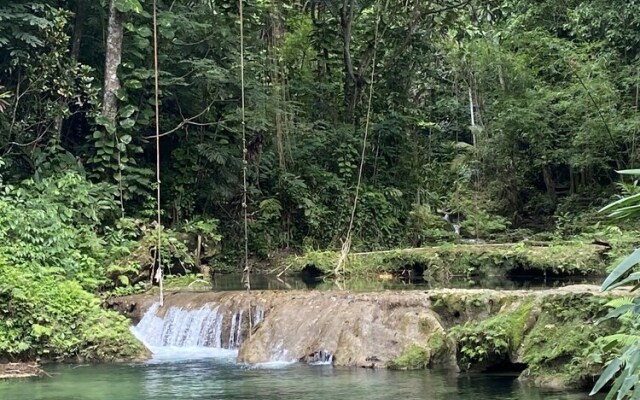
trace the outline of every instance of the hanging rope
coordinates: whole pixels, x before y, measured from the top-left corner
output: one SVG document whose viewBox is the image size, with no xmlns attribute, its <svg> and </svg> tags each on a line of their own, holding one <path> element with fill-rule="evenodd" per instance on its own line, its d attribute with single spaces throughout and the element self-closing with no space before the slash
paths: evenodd
<svg viewBox="0 0 640 400">
<path fill-rule="evenodd" d="M 240 40 L 240 67 L 241 89 L 241 125 L 242 133 L 243 155 L 243 199 L 242 203 L 244 223 L 244 263 L 243 276 L 242 280 L 249 292 L 251 290 L 250 277 L 250 268 L 248 258 L 249 254 L 248 247 L 248 219 L 247 196 L 247 178 L 248 154 L 246 138 L 245 102 L 244 62 L 244 36 L 243 13 L 243 0 L 239 0 Z"/>
<path fill-rule="evenodd" d="M 243 11 L 243 0 L 239 0 L 240 38 L 240 67 L 241 89 L 241 117 L 243 152 L 243 200 L 242 204 L 244 224 L 244 259 L 243 280 L 249 293 L 251 290 L 251 282 L 250 277 L 251 271 L 248 258 L 249 257 L 248 242 L 248 204 L 247 196 L 248 186 L 247 181 L 248 153 L 246 139 L 245 97 L 244 64 L 244 34 Z M 249 299 L 249 340 L 252 336 L 253 326 L 252 314 L 253 316 L 251 296 Z"/>
<path fill-rule="evenodd" d="M 374 90 L 374 85 L 379 28 L 381 17 L 381 10 L 378 10 L 376 18 L 372 62 L 371 76 L 368 99 L 368 103 L 366 117 L 365 130 L 362 145 L 361 156 L 354 200 L 346 236 L 343 242 L 340 256 L 338 260 L 334 275 L 339 275 L 344 268 L 351 246 L 352 233 L 358 201 L 365 159 L 370 122 L 372 101 Z M 384 7 L 386 11 L 388 4 L 388 0 L 387 0 Z"/>
<path fill-rule="evenodd" d="M 157 0 L 153 0 L 153 33 L 154 71 L 155 120 L 156 136 L 156 179 L 157 190 L 156 195 L 157 207 L 156 224 L 157 234 L 156 253 L 158 264 L 156 273 L 156 277 L 159 283 L 160 292 L 159 297 L 160 307 L 162 307 L 164 302 L 163 283 L 163 272 L 161 254 L 161 210 L 160 205 L 161 201 L 160 180 L 160 135 L 159 112 L 159 78 L 158 61 L 157 16 Z"/>
</svg>

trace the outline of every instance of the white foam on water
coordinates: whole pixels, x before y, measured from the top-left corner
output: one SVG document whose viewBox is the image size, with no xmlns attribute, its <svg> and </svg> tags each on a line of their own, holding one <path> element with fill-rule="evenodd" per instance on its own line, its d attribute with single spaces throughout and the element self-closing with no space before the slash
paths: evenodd
<svg viewBox="0 0 640 400">
<path fill-rule="evenodd" d="M 261 363 L 251 364 L 247 364 L 246 366 L 251 369 L 282 369 L 297 363 L 297 361 L 293 360 L 295 361 L 272 361 Z"/>
<path fill-rule="evenodd" d="M 235 360 L 238 353 L 237 349 L 224 349 L 222 341 L 222 331 L 224 315 L 218 312 L 218 307 L 211 307 L 206 305 L 198 309 L 192 310 L 186 310 L 176 307 L 171 307 L 165 312 L 164 317 L 158 317 L 159 303 L 154 303 L 145 313 L 143 317 L 136 326 L 131 327 L 131 331 L 153 354 L 151 362 L 163 362 L 210 358 Z M 231 333 L 236 335 L 236 342 L 239 335 L 234 328 Z"/>
<path fill-rule="evenodd" d="M 152 358 L 147 362 L 152 363 L 159 363 L 191 360 L 206 359 L 226 360 L 234 364 L 238 354 L 238 350 L 234 350 L 206 347 L 187 347 L 165 346 L 153 346 L 149 348 L 153 354 Z"/>
</svg>

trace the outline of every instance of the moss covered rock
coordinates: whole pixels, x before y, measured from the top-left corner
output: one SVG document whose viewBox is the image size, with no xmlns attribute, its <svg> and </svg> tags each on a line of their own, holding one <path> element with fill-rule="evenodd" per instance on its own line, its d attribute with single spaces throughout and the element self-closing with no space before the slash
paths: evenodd
<svg viewBox="0 0 640 400">
<path fill-rule="evenodd" d="M 452 334 L 457 343 L 459 366 L 464 369 L 482 369 L 488 366 L 514 360 L 529 327 L 529 321 L 535 302 L 532 298 L 528 297 L 511 304 L 505 305 L 502 310 L 495 315 L 485 320 L 470 322 L 452 329 Z"/>
<path fill-rule="evenodd" d="M 590 354 L 597 350 L 596 345 L 597 339 L 615 331 L 615 322 L 596 323 L 603 314 L 606 298 L 581 294 L 561 295 L 550 296 L 540 300 L 541 312 L 535 325 L 523 342 L 520 360 L 528 365 L 528 369 L 520 376 L 524 380 L 530 380 L 540 385 L 577 387 L 575 386 L 591 385 L 603 366 L 589 361 Z"/>
<path fill-rule="evenodd" d="M 387 363 L 387 368 L 394 369 L 407 370 L 424 369 L 428 367 L 430 362 L 432 353 L 430 348 L 421 346 L 416 344 L 412 344 L 397 358 Z"/>
<path fill-rule="evenodd" d="M 343 272 L 349 275 L 379 274 L 385 272 L 398 273 L 409 270 L 432 277 L 446 278 L 452 276 L 486 276 L 505 273 L 522 272 L 542 274 L 581 275 L 606 273 L 603 254 L 606 248 L 583 241 L 551 243 L 543 245 L 529 245 L 524 243 L 508 244 L 446 244 L 438 246 L 363 253 L 353 253 L 349 255 Z M 340 253 L 333 251 L 309 252 L 301 256 L 286 257 L 281 263 L 281 268 L 290 272 L 299 272 L 311 266 L 321 274 L 330 274 L 335 270 Z"/>
</svg>

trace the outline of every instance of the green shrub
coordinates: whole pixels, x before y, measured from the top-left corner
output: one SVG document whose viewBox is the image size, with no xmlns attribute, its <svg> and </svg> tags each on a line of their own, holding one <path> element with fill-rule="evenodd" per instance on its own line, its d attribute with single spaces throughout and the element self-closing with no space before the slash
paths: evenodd
<svg viewBox="0 0 640 400">
<path fill-rule="evenodd" d="M 0 260 L 0 357 L 6 357 L 10 359 L 27 360 L 38 357 L 55 360 L 68 359 L 76 357 L 97 360 L 111 360 L 135 357 L 142 354 L 143 348 L 128 331 L 128 320 L 116 313 L 102 309 L 99 298 L 84 290 L 78 282 L 61 277 L 54 268 L 42 268 L 36 271 L 22 266 L 9 266 L 4 260 Z"/>
<path fill-rule="evenodd" d="M 86 289 L 95 290 L 105 282 L 104 267 L 108 253 L 96 232 L 103 217 L 114 209 L 115 203 L 110 195 L 108 186 L 91 184 L 74 171 L 56 178 L 46 178 L 39 182 L 28 180 L 20 188 L 6 187 L 0 201 L 0 255 L 11 265 L 22 265 L 35 272 L 44 267 L 56 269 L 61 276 L 76 280 Z"/>
</svg>

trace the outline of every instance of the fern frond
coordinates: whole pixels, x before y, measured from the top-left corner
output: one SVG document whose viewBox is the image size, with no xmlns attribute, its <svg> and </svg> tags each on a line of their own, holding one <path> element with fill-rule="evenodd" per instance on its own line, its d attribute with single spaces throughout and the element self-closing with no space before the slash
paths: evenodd
<svg viewBox="0 0 640 400">
<path fill-rule="evenodd" d="M 620 297 L 611 300 L 605 304 L 608 307 L 615 308 L 619 308 L 619 307 L 633 304 L 635 298 L 631 297 Z"/>
<path fill-rule="evenodd" d="M 632 345 L 632 344 L 640 342 L 640 335 L 632 334 L 619 333 L 606 336 L 601 339 L 603 343 L 607 346 L 614 345 L 620 345 L 624 347 Z"/>
</svg>

